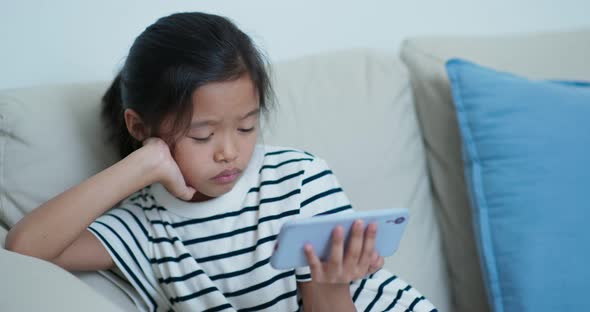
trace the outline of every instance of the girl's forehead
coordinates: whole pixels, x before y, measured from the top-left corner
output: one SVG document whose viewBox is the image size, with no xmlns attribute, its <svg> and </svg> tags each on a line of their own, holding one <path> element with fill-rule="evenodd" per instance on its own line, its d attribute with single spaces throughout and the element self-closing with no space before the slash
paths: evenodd
<svg viewBox="0 0 590 312">
<path fill-rule="evenodd" d="M 201 116 L 212 115 L 234 115 L 239 116 L 247 113 L 259 107 L 259 102 L 258 93 L 249 75 L 243 75 L 235 79 L 224 81 L 208 83 L 196 89 L 193 93 L 191 97 L 193 108 L 193 118 Z"/>
</svg>

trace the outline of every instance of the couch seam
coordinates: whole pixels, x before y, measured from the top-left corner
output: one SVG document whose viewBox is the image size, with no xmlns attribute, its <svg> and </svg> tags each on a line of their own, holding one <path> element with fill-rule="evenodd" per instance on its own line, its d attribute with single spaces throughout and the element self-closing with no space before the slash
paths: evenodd
<svg viewBox="0 0 590 312">
<path fill-rule="evenodd" d="M 0 130 L 2 133 L 0 136 L 0 217 L 6 217 L 5 204 L 5 181 L 4 177 L 5 173 L 4 171 L 5 165 L 5 156 L 6 142 L 7 140 L 3 130 L 4 130 L 6 122 L 5 121 L 5 115 L 0 112 Z M 10 226 L 6 223 L 6 220 L 0 220 L 0 224 L 5 223 L 6 227 Z"/>
<path fill-rule="evenodd" d="M 403 56 L 405 53 L 403 52 L 404 48 L 405 48 L 411 52 L 410 54 L 414 53 L 423 55 L 433 60 L 439 61 L 444 63 L 446 61 L 442 58 L 438 57 L 419 48 L 415 46 L 415 43 L 408 39 L 406 39 L 402 44 L 402 59 L 404 59 L 404 64 L 405 62 L 407 66 L 410 65 L 406 63 L 408 63 Z"/>
</svg>

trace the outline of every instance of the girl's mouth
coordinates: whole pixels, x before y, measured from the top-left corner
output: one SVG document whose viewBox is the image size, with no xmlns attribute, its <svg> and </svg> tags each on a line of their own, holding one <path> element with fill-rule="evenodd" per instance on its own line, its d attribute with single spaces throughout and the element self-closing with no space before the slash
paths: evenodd
<svg viewBox="0 0 590 312">
<path fill-rule="evenodd" d="M 241 174 L 241 170 L 240 170 L 236 168 L 231 168 L 233 169 L 228 169 L 223 171 L 219 174 L 211 179 L 215 182 L 219 184 L 225 184 L 234 182 L 239 176 Z"/>
</svg>

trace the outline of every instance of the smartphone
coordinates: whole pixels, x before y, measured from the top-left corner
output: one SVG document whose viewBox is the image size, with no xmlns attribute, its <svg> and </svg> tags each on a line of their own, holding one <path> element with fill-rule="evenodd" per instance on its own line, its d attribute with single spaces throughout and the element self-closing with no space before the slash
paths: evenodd
<svg viewBox="0 0 590 312">
<path fill-rule="evenodd" d="M 362 219 L 365 229 L 368 224 L 373 223 L 377 224 L 375 248 L 379 255 L 384 257 L 392 255 L 397 249 L 409 217 L 408 209 L 404 208 L 392 208 L 367 211 L 357 211 L 350 213 L 337 214 L 320 216 L 286 222 L 281 228 L 270 261 L 271 265 L 276 269 L 289 269 L 308 265 L 303 248 L 306 243 L 310 243 L 321 261 L 327 261 L 331 250 L 331 235 L 334 228 L 338 225 L 342 225 L 345 233 L 345 249 L 350 234 L 351 226 L 355 220 Z"/>
</svg>

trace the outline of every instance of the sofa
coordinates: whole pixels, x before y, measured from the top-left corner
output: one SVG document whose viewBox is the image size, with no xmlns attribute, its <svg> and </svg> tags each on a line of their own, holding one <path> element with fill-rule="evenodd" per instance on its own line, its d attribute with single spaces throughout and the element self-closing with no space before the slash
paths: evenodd
<svg viewBox="0 0 590 312">
<path fill-rule="evenodd" d="M 445 63 L 451 58 L 459 57 L 535 79 L 561 79 L 590 80 L 590 28 L 570 31 L 473 37 L 447 36 L 409 38 L 404 41 L 399 51 L 393 52 L 359 49 L 312 55 L 273 64 L 272 73 L 277 100 L 275 106 L 263 121 L 262 143 L 296 147 L 310 151 L 328 161 L 357 210 L 366 210 L 393 207 L 408 207 L 410 220 L 398 251 L 386 259 L 385 267 L 415 286 L 442 311 L 492 311 L 473 227 L 473 217 L 466 185 L 459 130 Z M 0 91 L 0 243 L 3 247 L 7 230 L 27 213 L 55 195 L 117 161 L 114 148 L 106 144 L 99 118 L 100 98 L 110 81 L 89 83 L 38 86 Z M 128 293 L 134 292 L 123 284 L 112 282 L 98 272 L 67 272 L 52 264 L 0 248 L 0 311 L 133 311 L 135 307 Z"/>
</svg>

